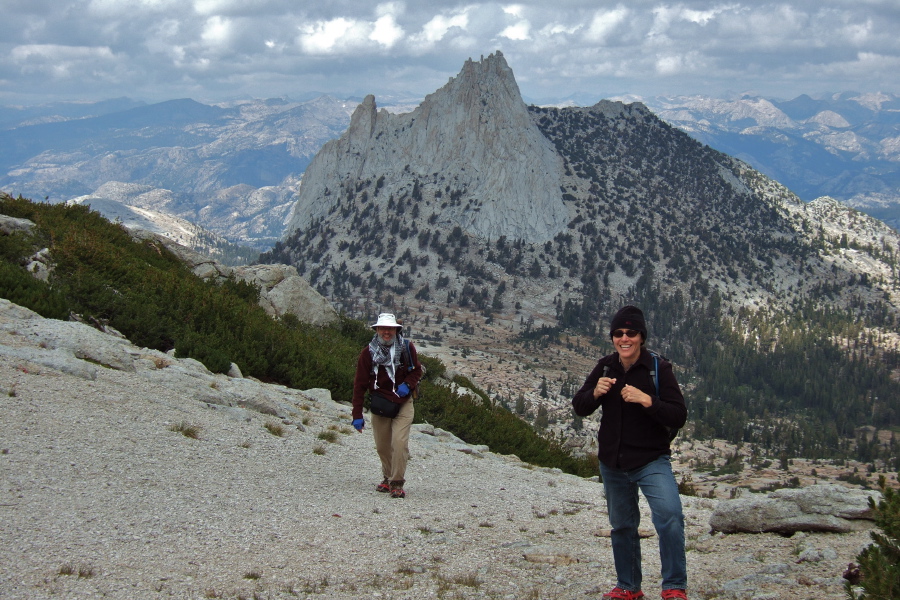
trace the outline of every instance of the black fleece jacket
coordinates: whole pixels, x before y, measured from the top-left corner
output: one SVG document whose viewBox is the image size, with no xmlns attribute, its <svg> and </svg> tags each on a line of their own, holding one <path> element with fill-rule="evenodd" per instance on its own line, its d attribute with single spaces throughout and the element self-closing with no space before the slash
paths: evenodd
<svg viewBox="0 0 900 600">
<path fill-rule="evenodd" d="M 575 412 L 578 416 L 588 416 L 601 407 L 602 413 L 598 435 L 598 458 L 607 467 L 629 470 L 641 467 L 661 456 L 671 454 L 669 430 L 682 427 L 686 423 L 687 411 L 683 395 L 674 374 L 671 363 L 660 357 L 658 361 L 659 391 L 657 396 L 655 381 L 651 376 L 654 366 L 653 356 L 643 347 L 638 359 L 626 373 L 616 353 L 601 358 L 571 402 Z M 625 384 L 632 385 L 652 397 L 651 407 L 645 408 L 639 404 L 625 402 L 620 395 Z M 615 378 L 616 382 L 606 394 L 594 399 L 593 392 L 597 382 L 604 374 L 608 377 Z"/>
</svg>

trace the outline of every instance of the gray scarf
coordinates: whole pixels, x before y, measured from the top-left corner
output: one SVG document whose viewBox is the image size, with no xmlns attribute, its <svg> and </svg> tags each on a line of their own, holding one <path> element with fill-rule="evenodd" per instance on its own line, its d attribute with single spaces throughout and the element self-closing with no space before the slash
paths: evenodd
<svg viewBox="0 0 900 600">
<path fill-rule="evenodd" d="M 402 352 L 402 336 L 398 333 L 395 337 L 393 344 L 385 345 L 379 335 L 376 333 L 368 346 L 372 356 L 373 366 L 373 371 L 376 376 L 379 366 L 385 367 L 391 381 L 395 383 L 395 376 L 396 368 L 400 365 Z"/>
</svg>

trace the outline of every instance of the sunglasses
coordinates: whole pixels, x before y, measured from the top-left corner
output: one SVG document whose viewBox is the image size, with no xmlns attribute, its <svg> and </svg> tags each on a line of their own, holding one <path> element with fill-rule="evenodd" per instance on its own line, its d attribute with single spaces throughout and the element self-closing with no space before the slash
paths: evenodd
<svg viewBox="0 0 900 600">
<path fill-rule="evenodd" d="M 636 338 L 640 333 L 636 330 L 631 329 L 625 330 L 619 329 L 612 332 L 612 338 L 620 338 L 624 336 L 631 338 Z"/>
</svg>

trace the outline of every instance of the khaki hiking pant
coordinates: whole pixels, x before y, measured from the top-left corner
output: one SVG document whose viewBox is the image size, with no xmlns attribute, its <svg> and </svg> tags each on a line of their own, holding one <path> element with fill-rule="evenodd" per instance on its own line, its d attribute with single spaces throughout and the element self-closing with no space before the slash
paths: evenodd
<svg viewBox="0 0 900 600">
<path fill-rule="evenodd" d="M 409 458 L 408 442 L 414 415 L 413 401 L 411 398 L 401 406 L 398 416 L 392 419 L 372 414 L 371 419 L 376 449 L 382 464 L 383 477 L 391 481 L 404 481 L 406 468 Z"/>
</svg>

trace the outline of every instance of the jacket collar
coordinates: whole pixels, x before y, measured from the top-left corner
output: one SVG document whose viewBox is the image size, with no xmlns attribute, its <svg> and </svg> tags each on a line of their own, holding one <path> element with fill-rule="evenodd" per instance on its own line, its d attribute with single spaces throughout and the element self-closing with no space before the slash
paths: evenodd
<svg viewBox="0 0 900 600">
<path fill-rule="evenodd" d="M 641 348 L 640 354 L 637 360 L 632 366 L 632 368 L 637 365 L 644 365 L 648 370 L 652 370 L 653 366 L 653 362 L 651 354 L 643 345 Z M 619 371 L 626 372 L 620 360 L 617 352 L 613 352 L 610 356 L 611 361 Z"/>
</svg>

